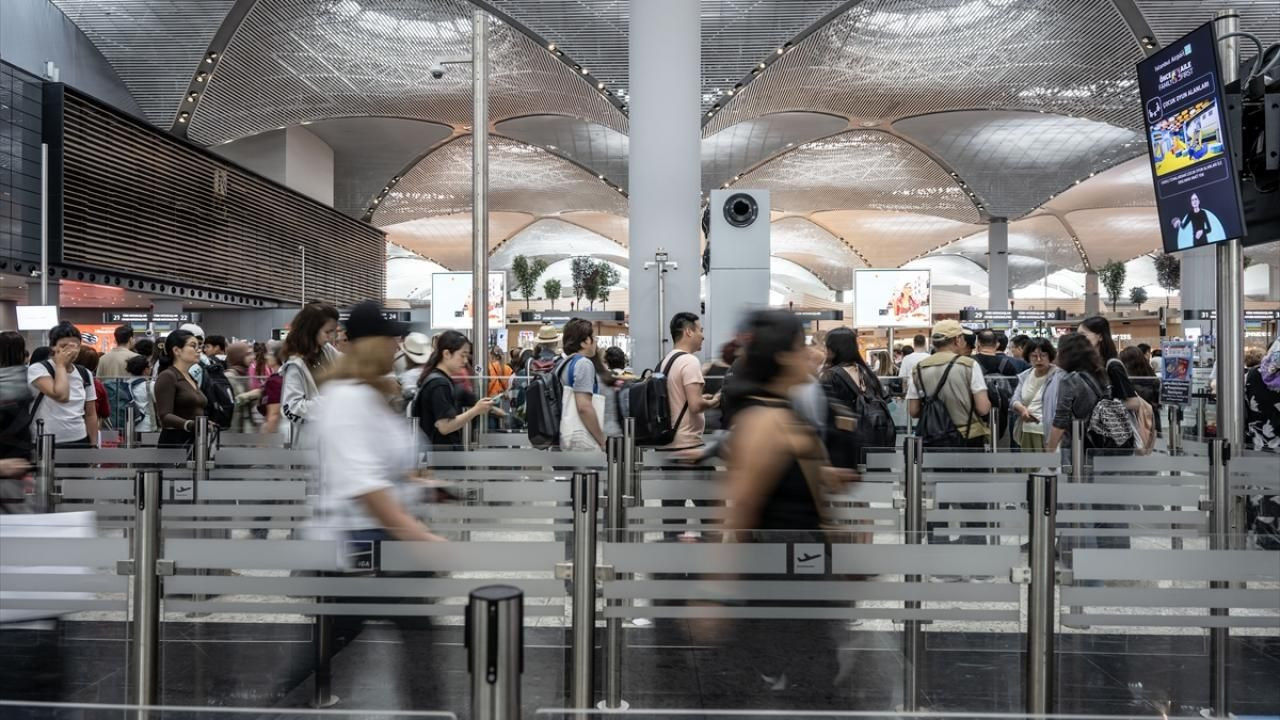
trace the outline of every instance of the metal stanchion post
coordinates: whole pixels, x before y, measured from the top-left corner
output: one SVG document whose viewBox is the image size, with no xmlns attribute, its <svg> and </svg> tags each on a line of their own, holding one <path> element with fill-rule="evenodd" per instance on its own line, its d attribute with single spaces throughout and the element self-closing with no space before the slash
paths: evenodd
<svg viewBox="0 0 1280 720">
<path fill-rule="evenodd" d="M 1180 407 L 1172 404 L 1168 406 L 1166 429 L 1168 448 L 1168 452 L 1170 456 L 1175 456 L 1179 454 L 1181 450 L 1181 432 Z"/>
<path fill-rule="evenodd" d="M 462 425 L 462 445 L 464 451 L 471 451 L 474 447 L 474 423 L 469 421 Z"/>
<path fill-rule="evenodd" d="M 523 671 L 523 594 L 518 588 L 504 585 L 494 585 L 476 589 L 470 593 L 466 617 L 465 640 L 471 684 L 471 717 L 475 720 L 518 720 L 521 715 L 521 675 Z"/>
<path fill-rule="evenodd" d="M 1198 442 L 1204 442 L 1206 437 L 1205 430 L 1207 422 L 1207 398 L 1203 397 L 1197 398 L 1196 415 L 1196 438 Z"/>
<path fill-rule="evenodd" d="M 905 502 L 903 523 L 906 544 L 921 544 L 925 530 L 923 490 L 923 444 L 921 438 L 913 435 L 905 437 L 904 446 L 904 498 Z M 904 678 L 903 682 L 904 712 L 914 712 L 919 709 L 920 685 L 924 644 L 922 621 L 915 619 L 906 619 L 903 623 Z M 909 610 L 920 609 L 920 601 L 906 601 L 903 608 Z M 908 575 L 904 578 L 907 583 L 919 583 L 924 579 L 919 575 Z"/>
<path fill-rule="evenodd" d="M 50 513 L 55 511 L 59 498 L 55 488 L 56 471 L 55 458 L 55 436 L 51 434 L 39 434 L 37 438 L 37 463 L 33 501 L 37 511 L 41 513 Z"/>
<path fill-rule="evenodd" d="M 1071 482 L 1078 485 L 1084 483 L 1086 479 L 1085 470 L 1086 455 L 1085 448 L 1086 421 L 1080 419 L 1072 419 L 1072 444 L 1070 449 L 1071 469 Z M 1083 607 L 1073 606 L 1068 610 L 1075 615 L 1083 614 Z M 1072 509 L 1079 509 L 1077 506 Z"/>
<path fill-rule="evenodd" d="M 412 440 L 412 456 L 414 460 L 415 467 L 421 462 L 420 437 L 421 430 L 420 423 L 420 418 L 413 416 L 410 420 L 410 428 Z"/>
<path fill-rule="evenodd" d="M 160 617 L 160 583 L 158 572 L 160 533 L 161 472 L 157 471 L 147 471 L 136 474 L 136 506 L 132 555 L 133 643 L 130 650 L 132 677 L 135 693 L 132 701 L 139 705 L 155 705 L 158 698 L 158 676 Z"/>
<path fill-rule="evenodd" d="M 990 433 L 990 442 L 989 449 L 992 454 L 997 453 L 999 449 L 998 447 L 1000 438 L 1001 422 L 1005 419 L 1001 417 L 999 409 L 993 405 L 989 413 Z"/>
<path fill-rule="evenodd" d="M 626 473 L 623 456 L 624 438 L 620 436 L 611 436 L 606 439 L 607 471 L 606 487 L 605 542 L 618 542 L 625 528 L 625 502 L 623 489 Z M 612 617 L 606 619 L 606 635 L 605 644 L 606 660 L 605 697 L 601 704 L 602 709 L 612 710 L 627 707 L 622 698 L 622 665 L 623 645 L 622 618 Z M 607 606 L 621 606 L 625 601 L 618 599 L 606 600 Z"/>
<path fill-rule="evenodd" d="M 313 626 L 313 634 L 314 683 L 310 705 L 314 708 L 327 708 L 336 705 L 340 698 L 332 693 L 333 618 L 330 614 L 317 614 Z M 321 597 L 320 602 L 325 602 Z"/>
<path fill-rule="evenodd" d="M 1054 607 L 1056 577 L 1054 543 L 1056 532 L 1056 475 L 1051 473 L 1031 473 L 1028 482 L 1027 497 L 1030 513 L 1031 546 L 1030 551 L 1030 583 L 1028 593 L 1027 667 L 1025 685 L 1027 713 L 1041 715 L 1052 712 L 1054 705 L 1053 679 L 1054 675 Z"/>
<path fill-rule="evenodd" d="M 637 505 L 643 504 L 640 482 L 640 458 L 635 440 L 635 419 L 627 416 L 624 420 L 624 428 L 622 458 L 625 471 L 623 494 L 632 498 L 632 502 Z"/>
<path fill-rule="evenodd" d="M 1209 518 L 1211 550 L 1226 550 L 1231 548 L 1229 461 L 1229 446 L 1223 439 L 1215 439 L 1209 442 L 1210 473 L 1209 478 Z M 1229 706 L 1229 681 L 1227 661 L 1229 656 L 1229 629 L 1225 627 L 1212 627 L 1210 631 L 1210 674 L 1211 708 L 1215 717 L 1228 717 Z M 1227 608 L 1210 608 L 1211 616 L 1228 616 Z M 1228 588 L 1228 583 L 1218 581 L 1211 581 L 1210 588 Z"/>
<path fill-rule="evenodd" d="M 589 709 L 593 706 L 594 681 L 592 664 L 594 643 L 596 545 L 596 521 L 598 498 L 598 472 L 580 472 L 573 475 L 574 551 L 572 570 L 572 708 Z"/>
<path fill-rule="evenodd" d="M 195 419 L 194 441 L 192 457 L 193 461 L 193 484 L 191 501 L 196 503 L 199 499 L 202 487 L 208 479 L 210 451 L 210 432 L 208 416 L 200 416 Z"/>
<path fill-rule="evenodd" d="M 136 418 L 136 410 L 131 402 L 126 409 L 126 419 L 124 431 L 123 445 L 127 449 L 134 449 L 137 443 Z"/>
</svg>

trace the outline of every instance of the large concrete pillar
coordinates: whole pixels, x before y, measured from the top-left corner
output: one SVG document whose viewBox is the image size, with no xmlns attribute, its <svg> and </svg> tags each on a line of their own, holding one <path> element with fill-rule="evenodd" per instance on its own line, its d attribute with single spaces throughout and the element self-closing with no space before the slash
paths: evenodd
<svg viewBox="0 0 1280 720">
<path fill-rule="evenodd" d="M 633 363 L 636 368 L 652 367 L 671 346 L 666 327 L 672 314 L 683 311 L 698 312 L 700 277 L 700 3 L 685 0 L 630 0 L 630 102 L 629 227 L 630 249 L 630 332 L 634 342 Z M 650 264 L 661 249 L 678 267 L 665 273 L 665 302 L 661 303 L 666 317 L 658 318 L 658 268 Z"/>
<path fill-rule="evenodd" d="M 1100 314 L 1100 304 L 1099 281 L 1096 270 L 1086 270 L 1085 279 L 1084 314 L 1090 316 Z"/>
<path fill-rule="evenodd" d="M 988 270 L 989 310 L 1009 310 L 1010 287 L 1008 257 L 1008 218 L 993 218 L 988 229 Z"/>
<path fill-rule="evenodd" d="M 1217 307 L 1217 264 L 1216 249 L 1212 247 L 1203 247 L 1179 252 L 1181 263 L 1180 298 L 1182 310 L 1196 310 L 1213 309 Z M 1213 323 L 1209 321 L 1191 321 L 1183 320 L 1183 329 L 1196 328 L 1203 334 L 1213 333 Z"/>
</svg>

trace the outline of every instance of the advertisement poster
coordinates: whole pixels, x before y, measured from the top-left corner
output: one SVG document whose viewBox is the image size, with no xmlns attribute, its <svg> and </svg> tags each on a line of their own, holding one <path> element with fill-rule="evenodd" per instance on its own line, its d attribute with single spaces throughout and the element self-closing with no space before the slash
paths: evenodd
<svg viewBox="0 0 1280 720">
<path fill-rule="evenodd" d="M 81 326 L 82 344 L 93 348 L 103 355 L 115 347 L 114 334 L 117 325 L 100 325 L 98 326 Z"/>
<path fill-rule="evenodd" d="M 1173 404 L 1185 406 L 1189 404 L 1192 384 L 1193 364 L 1195 345 L 1194 341 L 1163 341 L 1161 344 L 1162 360 L 1160 399 L 1162 404 Z"/>
<path fill-rule="evenodd" d="M 473 314 L 472 273 L 433 273 L 432 278 L 431 322 L 432 329 L 446 329 L 471 330 Z M 491 272 L 489 276 L 487 303 L 490 327 L 506 326 L 505 289 L 505 272 Z"/>
<path fill-rule="evenodd" d="M 855 321 L 858 327 L 925 327 L 932 325 L 930 283 L 930 270 L 895 269 L 891 270 L 854 270 L 854 290 Z"/>
<path fill-rule="evenodd" d="M 1243 215 L 1227 136 L 1215 38 L 1212 26 L 1208 23 L 1138 63 L 1137 73 L 1149 144 L 1151 166 L 1165 253 L 1216 243 L 1244 236 Z"/>
</svg>

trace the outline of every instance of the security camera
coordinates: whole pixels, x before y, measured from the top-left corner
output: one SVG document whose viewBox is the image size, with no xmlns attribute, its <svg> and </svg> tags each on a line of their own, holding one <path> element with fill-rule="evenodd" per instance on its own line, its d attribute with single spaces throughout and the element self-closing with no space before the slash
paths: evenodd
<svg viewBox="0 0 1280 720">
<path fill-rule="evenodd" d="M 431 76 L 435 79 L 439 79 L 443 77 L 446 72 L 446 68 L 441 64 L 437 64 L 430 67 L 430 72 Z"/>
</svg>

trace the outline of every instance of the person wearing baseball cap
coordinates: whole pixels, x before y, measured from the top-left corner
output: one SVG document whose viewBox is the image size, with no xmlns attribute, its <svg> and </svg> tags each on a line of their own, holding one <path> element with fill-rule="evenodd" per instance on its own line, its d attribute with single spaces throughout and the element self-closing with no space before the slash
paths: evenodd
<svg viewBox="0 0 1280 720">
<path fill-rule="evenodd" d="M 922 438 L 926 447 L 957 449 L 979 449 L 984 448 L 990 433 L 984 419 L 992 409 L 981 367 L 964 353 L 966 329 L 956 320 L 942 320 L 933 326 L 932 335 L 933 354 L 917 363 L 910 378 L 907 394 L 909 415 L 913 418 L 920 418 L 915 433 Z M 966 544 L 981 544 L 984 539 L 976 534 L 960 537 L 960 542 Z M 941 403 L 946 413 L 926 412 L 926 406 Z M 939 544 L 950 543 L 950 537 L 939 533 L 932 542 Z M 960 504 L 961 509 L 980 508 L 984 505 Z M 931 530 L 938 525 L 930 524 Z"/>
<path fill-rule="evenodd" d="M 322 401 L 313 406 L 307 423 L 318 454 L 319 485 L 313 536 L 325 535 L 366 550 L 369 557 L 381 557 L 380 546 L 383 541 L 445 541 L 406 509 L 401 501 L 420 480 L 412 430 L 395 408 L 400 388 L 391 374 L 401 337 L 408 333 L 408 324 L 384 317 L 377 303 L 368 302 L 355 305 L 346 324 L 350 346 L 320 380 Z M 431 663 L 430 619 L 423 617 L 399 616 L 392 618 L 400 630 L 406 675 L 417 674 Z M 369 619 L 354 613 L 336 618 L 331 628 L 337 648 L 350 647 Z M 431 682 L 417 688 L 409 681 L 405 703 L 414 707 L 429 707 Z M 383 574 L 375 561 L 371 575 Z"/>
</svg>

